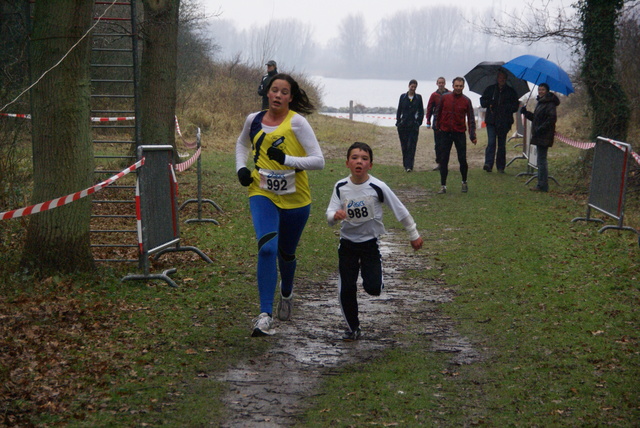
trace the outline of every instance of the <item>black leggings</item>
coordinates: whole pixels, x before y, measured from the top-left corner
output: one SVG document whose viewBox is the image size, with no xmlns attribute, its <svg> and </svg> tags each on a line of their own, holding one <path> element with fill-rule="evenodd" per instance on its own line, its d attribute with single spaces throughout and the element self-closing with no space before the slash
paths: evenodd
<svg viewBox="0 0 640 428">
<path fill-rule="evenodd" d="M 441 159 L 440 169 L 441 185 L 446 185 L 448 173 L 448 165 L 452 146 L 455 144 L 458 159 L 460 166 L 460 170 L 463 182 L 467 182 L 468 165 L 466 157 L 466 133 L 462 132 L 443 132 Z"/>
<path fill-rule="evenodd" d="M 364 290 L 369 294 L 375 296 L 380 295 L 383 287 L 381 258 L 377 238 L 360 243 L 355 243 L 345 239 L 341 239 L 339 249 L 339 299 L 344 317 L 351 331 L 359 327 L 357 292 L 356 284 L 359 272 L 362 277 Z"/>
</svg>

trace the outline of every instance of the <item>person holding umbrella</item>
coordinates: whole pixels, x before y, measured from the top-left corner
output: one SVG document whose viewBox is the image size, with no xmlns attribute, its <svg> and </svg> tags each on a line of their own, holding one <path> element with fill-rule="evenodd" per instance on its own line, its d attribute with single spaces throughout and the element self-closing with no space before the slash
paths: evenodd
<svg viewBox="0 0 640 428">
<path fill-rule="evenodd" d="M 518 111 L 519 101 L 516 91 L 511 86 L 507 85 L 507 72 L 500 68 L 497 73 L 496 83 L 487 87 L 484 91 L 480 99 L 481 107 L 486 108 L 485 122 L 487 131 L 488 143 L 485 152 L 485 162 L 483 168 L 486 172 L 491 172 L 494 164 L 494 159 L 498 172 L 503 173 L 506 165 L 506 143 L 507 135 L 514 121 L 514 113 Z"/>
<path fill-rule="evenodd" d="M 530 190 L 544 192 L 548 192 L 548 167 L 547 158 L 548 148 L 553 147 L 557 116 L 556 109 L 560 102 L 559 98 L 552 92 L 550 92 L 548 83 L 540 83 L 538 87 L 537 105 L 533 113 L 528 111 L 524 105 L 521 109 L 521 112 L 527 119 L 532 121 L 531 136 L 530 144 L 537 146 L 538 184 Z"/>
</svg>

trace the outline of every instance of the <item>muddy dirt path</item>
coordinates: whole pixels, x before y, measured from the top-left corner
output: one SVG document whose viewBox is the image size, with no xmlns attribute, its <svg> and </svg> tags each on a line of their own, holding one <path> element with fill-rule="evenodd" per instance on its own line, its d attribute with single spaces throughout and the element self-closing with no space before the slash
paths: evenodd
<svg viewBox="0 0 640 428">
<path fill-rule="evenodd" d="M 337 277 L 325 283 L 309 283 L 297 277 L 292 320 L 285 322 L 276 321 L 276 335 L 255 340 L 268 340 L 274 344 L 269 351 L 257 358 L 242 362 L 216 377 L 228 385 L 228 392 L 223 400 L 228 411 L 228 417 L 221 426 L 226 427 L 284 427 L 294 425 L 324 376 L 331 375 L 339 367 L 369 360 L 378 356 L 382 350 L 409 345 L 400 338 L 421 335 L 429 337 L 432 352 L 451 353 L 451 364 L 469 364 L 481 358 L 467 340 L 456 332 L 454 322 L 439 311 L 439 305 L 452 299 L 454 293 L 441 284 L 405 278 L 405 271 L 431 269 L 429 256 L 425 250 L 414 252 L 407 241 L 403 230 L 396 235 L 390 233 L 382 237 L 381 244 L 385 288 L 381 296 L 373 297 L 366 294 L 359 285 L 358 295 L 362 333 L 361 341 L 343 342 L 340 338 L 346 327 L 338 304 Z M 395 128 L 390 128 L 380 135 L 375 147 L 378 163 L 401 165 L 401 157 Z M 422 130 L 416 157 L 416 169 L 430 170 L 434 164 L 432 133 Z M 414 190 L 408 193 L 397 192 L 401 200 L 414 202 L 427 199 L 427 190 Z M 481 149 L 471 146 L 468 151 L 469 163 L 474 166 L 481 163 Z M 326 155 L 342 157 L 343 148 L 328 148 Z M 452 155 L 451 167 L 458 167 Z"/>
<path fill-rule="evenodd" d="M 307 284 L 296 288 L 294 314 L 291 320 L 286 322 L 276 321 L 276 335 L 259 340 L 269 340 L 274 346 L 266 353 L 257 358 L 243 362 L 218 377 L 228 384 L 229 392 L 224 398 L 229 417 L 221 426 L 228 427 L 280 427 L 293 425 L 323 376 L 329 375 L 338 367 L 375 358 L 382 350 L 407 345 L 398 339 L 398 333 L 428 336 L 431 342 L 431 351 L 451 353 L 451 364 L 468 364 L 480 357 L 466 340 L 456 333 L 453 322 L 438 310 L 439 304 L 450 301 L 454 294 L 442 285 L 402 278 L 406 270 L 428 269 L 427 258 L 422 252 L 414 253 L 403 237 L 388 234 L 382 242 L 385 289 L 380 297 L 371 297 L 359 289 L 360 314 L 363 333 L 361 340 L 354 342 L 343 342 L 340 338 L 345 326 L 338 304 L 336 278 L 327 283 Z"/>
</svg>

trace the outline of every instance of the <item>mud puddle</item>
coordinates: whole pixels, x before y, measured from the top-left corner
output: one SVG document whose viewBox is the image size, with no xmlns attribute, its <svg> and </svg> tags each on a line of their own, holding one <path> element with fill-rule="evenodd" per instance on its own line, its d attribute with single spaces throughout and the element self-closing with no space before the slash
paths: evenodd
<svg viewBox="0 0 640 428">
<path fill-rule="evenodd" d="M 284 427 L 294 425 L 316 390 L 323 376 L 331 375 L 338 367 L 366 361 L 379 356 L 383 350 L 406 345 L 413 335 L 427 335 L 431 341 L 431 351 L 451 353 L 451 364 L 469 364 L 478 360 L 479 355 L 465 338 L 456 333 L 453 322 L 438 310 L 438 305 L 453 299 L 453 292 L 439 284 L 403 278 L 406 270 L 430 269 L 425 251 L 413 252 L 401 231 L 399 235 L 387 234 L 381 241 L 385 286 L 382 296 L 374 297 L 367 295 L 359 285 L 360 320 L 363 333 L 361 340 L 354 342 L 343 342 L 340 338 L 346 326 L 339 307 L 337 292 L 337 277 L 328 282 L 298 285 L 294 292 L 294 312 L 291 320 L 286 322 L 276 321 L 276 334 L 268 338 L 255 338 L 273 342 L 274 346 L 263 355 L 241 363 L 216 378 L 228 384 L 228 393 L 223 399 L 228 410 L 228 417 L 221 426 L 226 427 Z"/>
</svg>

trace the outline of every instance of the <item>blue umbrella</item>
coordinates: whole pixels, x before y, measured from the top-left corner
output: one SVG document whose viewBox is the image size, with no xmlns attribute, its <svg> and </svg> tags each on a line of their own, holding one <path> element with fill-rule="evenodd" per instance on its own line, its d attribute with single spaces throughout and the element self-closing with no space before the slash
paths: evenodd
<svg viewBox="0 0 640 428">
<path fill-rule="evenodd" d="M 510 71 L 517 77 L 523 79 L 536 85 L 543 83 L 547 83 L 552 91 L 567 95 L 574 92 L 574 89 L 567 73 L 560 67 L 554 63 L 546 59 L 537 56 L 529 55 L 522 55 L 507 62 L 502 66 Z"/>
</svg>

